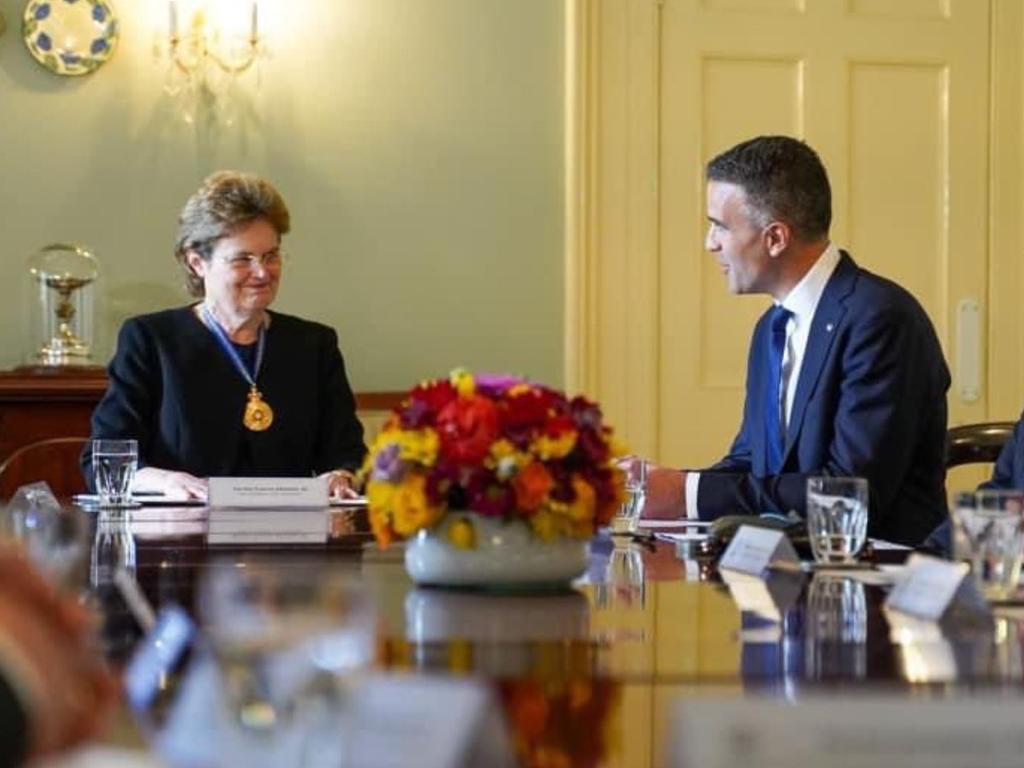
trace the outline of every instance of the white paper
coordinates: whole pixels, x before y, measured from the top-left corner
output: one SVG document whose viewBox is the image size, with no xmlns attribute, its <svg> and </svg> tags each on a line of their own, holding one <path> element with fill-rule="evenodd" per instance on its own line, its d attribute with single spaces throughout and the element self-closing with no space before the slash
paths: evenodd
<svg viewBox="0 0 1024 768">
<path fill-rule="evenodd" d="M 783 531 L 744 525 L 737 531 L 719 562 L 719 570 L 728 569 L 757 576 L 774 567 L 790 567 L 799 570 L 799 561 Z"/>
<path fill-rule="evenodd" d="M 681 699 L 665 732 L 672 733 L 668 764 L 673 767 L 730 768 L 755 765 L 759 768 L 792 768 L 797 765 L 824 768 L 882 766 L 889 768 L 961 768 L 977 766 L 1008 768 L 1019 766 L 1024 748 L 1024 735 L 1019 722 L 1024 699 L 1002 693 L 990 696 L 966 696 L 928 700 L 888 696 L 860 696 L 810 697 L 797 702 L 750 698 L 713 698 Z"/>
<path fill-rule="evenodd" d="M 905 575 L 890 593 L 885 603 L 889 609 L 899 611 L 925 620 L 936 621 L 940 619 L 956 594 L 961 583 L 969 572 L 969 566 L 965 563 L 953 563 L 931 557 L 915 554 L 908 560 Z"/>
<path fill-rule="evenodd" d="M 209 482 L 209 504 L 214 507 L 231 508 L 311 508 L 328 506 L 327 480 L 323 477 L 278 478 L 210 477 Z"/>
</svg>

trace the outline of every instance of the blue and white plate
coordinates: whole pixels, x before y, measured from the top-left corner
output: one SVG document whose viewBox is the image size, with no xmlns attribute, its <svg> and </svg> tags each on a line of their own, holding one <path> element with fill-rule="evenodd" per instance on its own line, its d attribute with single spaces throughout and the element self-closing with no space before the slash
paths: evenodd
<svg viewBox="0 0 1024 768">
<path fill-rule="evenodd" d="M 23 15 L 23 39 L 31 55 L 42 65 L 55 74 L 69 76 L 89 74 L 106 62 L 112 55 L 119 37 L 119 22 L 109 0 L 29 0 Z"/>
</svg>

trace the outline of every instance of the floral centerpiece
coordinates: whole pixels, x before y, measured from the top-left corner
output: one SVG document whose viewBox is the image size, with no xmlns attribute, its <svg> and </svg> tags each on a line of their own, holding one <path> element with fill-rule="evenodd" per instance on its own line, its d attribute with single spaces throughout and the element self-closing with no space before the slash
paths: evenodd
<svg viewBox="0 0 1024 768">
<path fill-rule="evenodd" d="M 426 381 L 415 387 L 393 413 L 374 442 L 361 473 L 365 477 L 371 527 L 381 546 L 427 533 L 452 548 L 468 552 L 484 548 L 500 529 L 502 542 L 510 540 L 510 524 L 517 524 L 536 542 L 589 540 L 598 528 L 609 523 L 623 499 L 623 475 L 612 462 L 614 438 L 597 405 L 580 396 L 570 399 L 553 389 L 512 376 L 474 375 L 460 369 L 448 378 Z"/>
</svg>

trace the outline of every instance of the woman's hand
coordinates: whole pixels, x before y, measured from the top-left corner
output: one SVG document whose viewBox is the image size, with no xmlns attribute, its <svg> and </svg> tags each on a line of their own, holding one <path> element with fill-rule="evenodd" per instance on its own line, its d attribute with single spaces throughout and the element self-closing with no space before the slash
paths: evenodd
<svg viewBox="0 0 1024 768">
<path fill-rule="evenodd" d="M 207 500 L 208 488 L 207 480 L 199 478 L 187 473 L 160 469 L 153 467 L 145 467 L 137 472 L 133 485 L 132 490 L 138 492 L 156 492 L 164 494 L 168 499 L 174 500 L 178 499 L 182 500 L 197 499 L 203 501 Z"/>
<path fill-rule="evenodd" d="M 343 469 L 339 469 L 324 473 L 320 477 L 327 479 L 329 497 L 335 499 L 350 499 L 357 498 L 358 494 L 354 487 L 355 476 L 352 472 Z"/>
</svg>

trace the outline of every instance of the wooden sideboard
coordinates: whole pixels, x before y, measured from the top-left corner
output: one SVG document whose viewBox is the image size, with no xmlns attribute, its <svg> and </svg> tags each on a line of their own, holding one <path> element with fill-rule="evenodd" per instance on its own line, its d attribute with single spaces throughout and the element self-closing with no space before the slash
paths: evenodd
<svg viewBox="0 0 1024 768">
<path fill-rule="evenodd" d="M 107 375 L 101 367 L 69 368 L 28 367 L 0 372 L 0 464 L 20 447 L 51 437 L 85 437 L 89 436 L 91 413 L 107 388 Z M 372 421 L 398 404 L 402 396 L 401 392 L 366 392 L 356 394 L 357 406 L 364 421 Z"/>
</svg>

